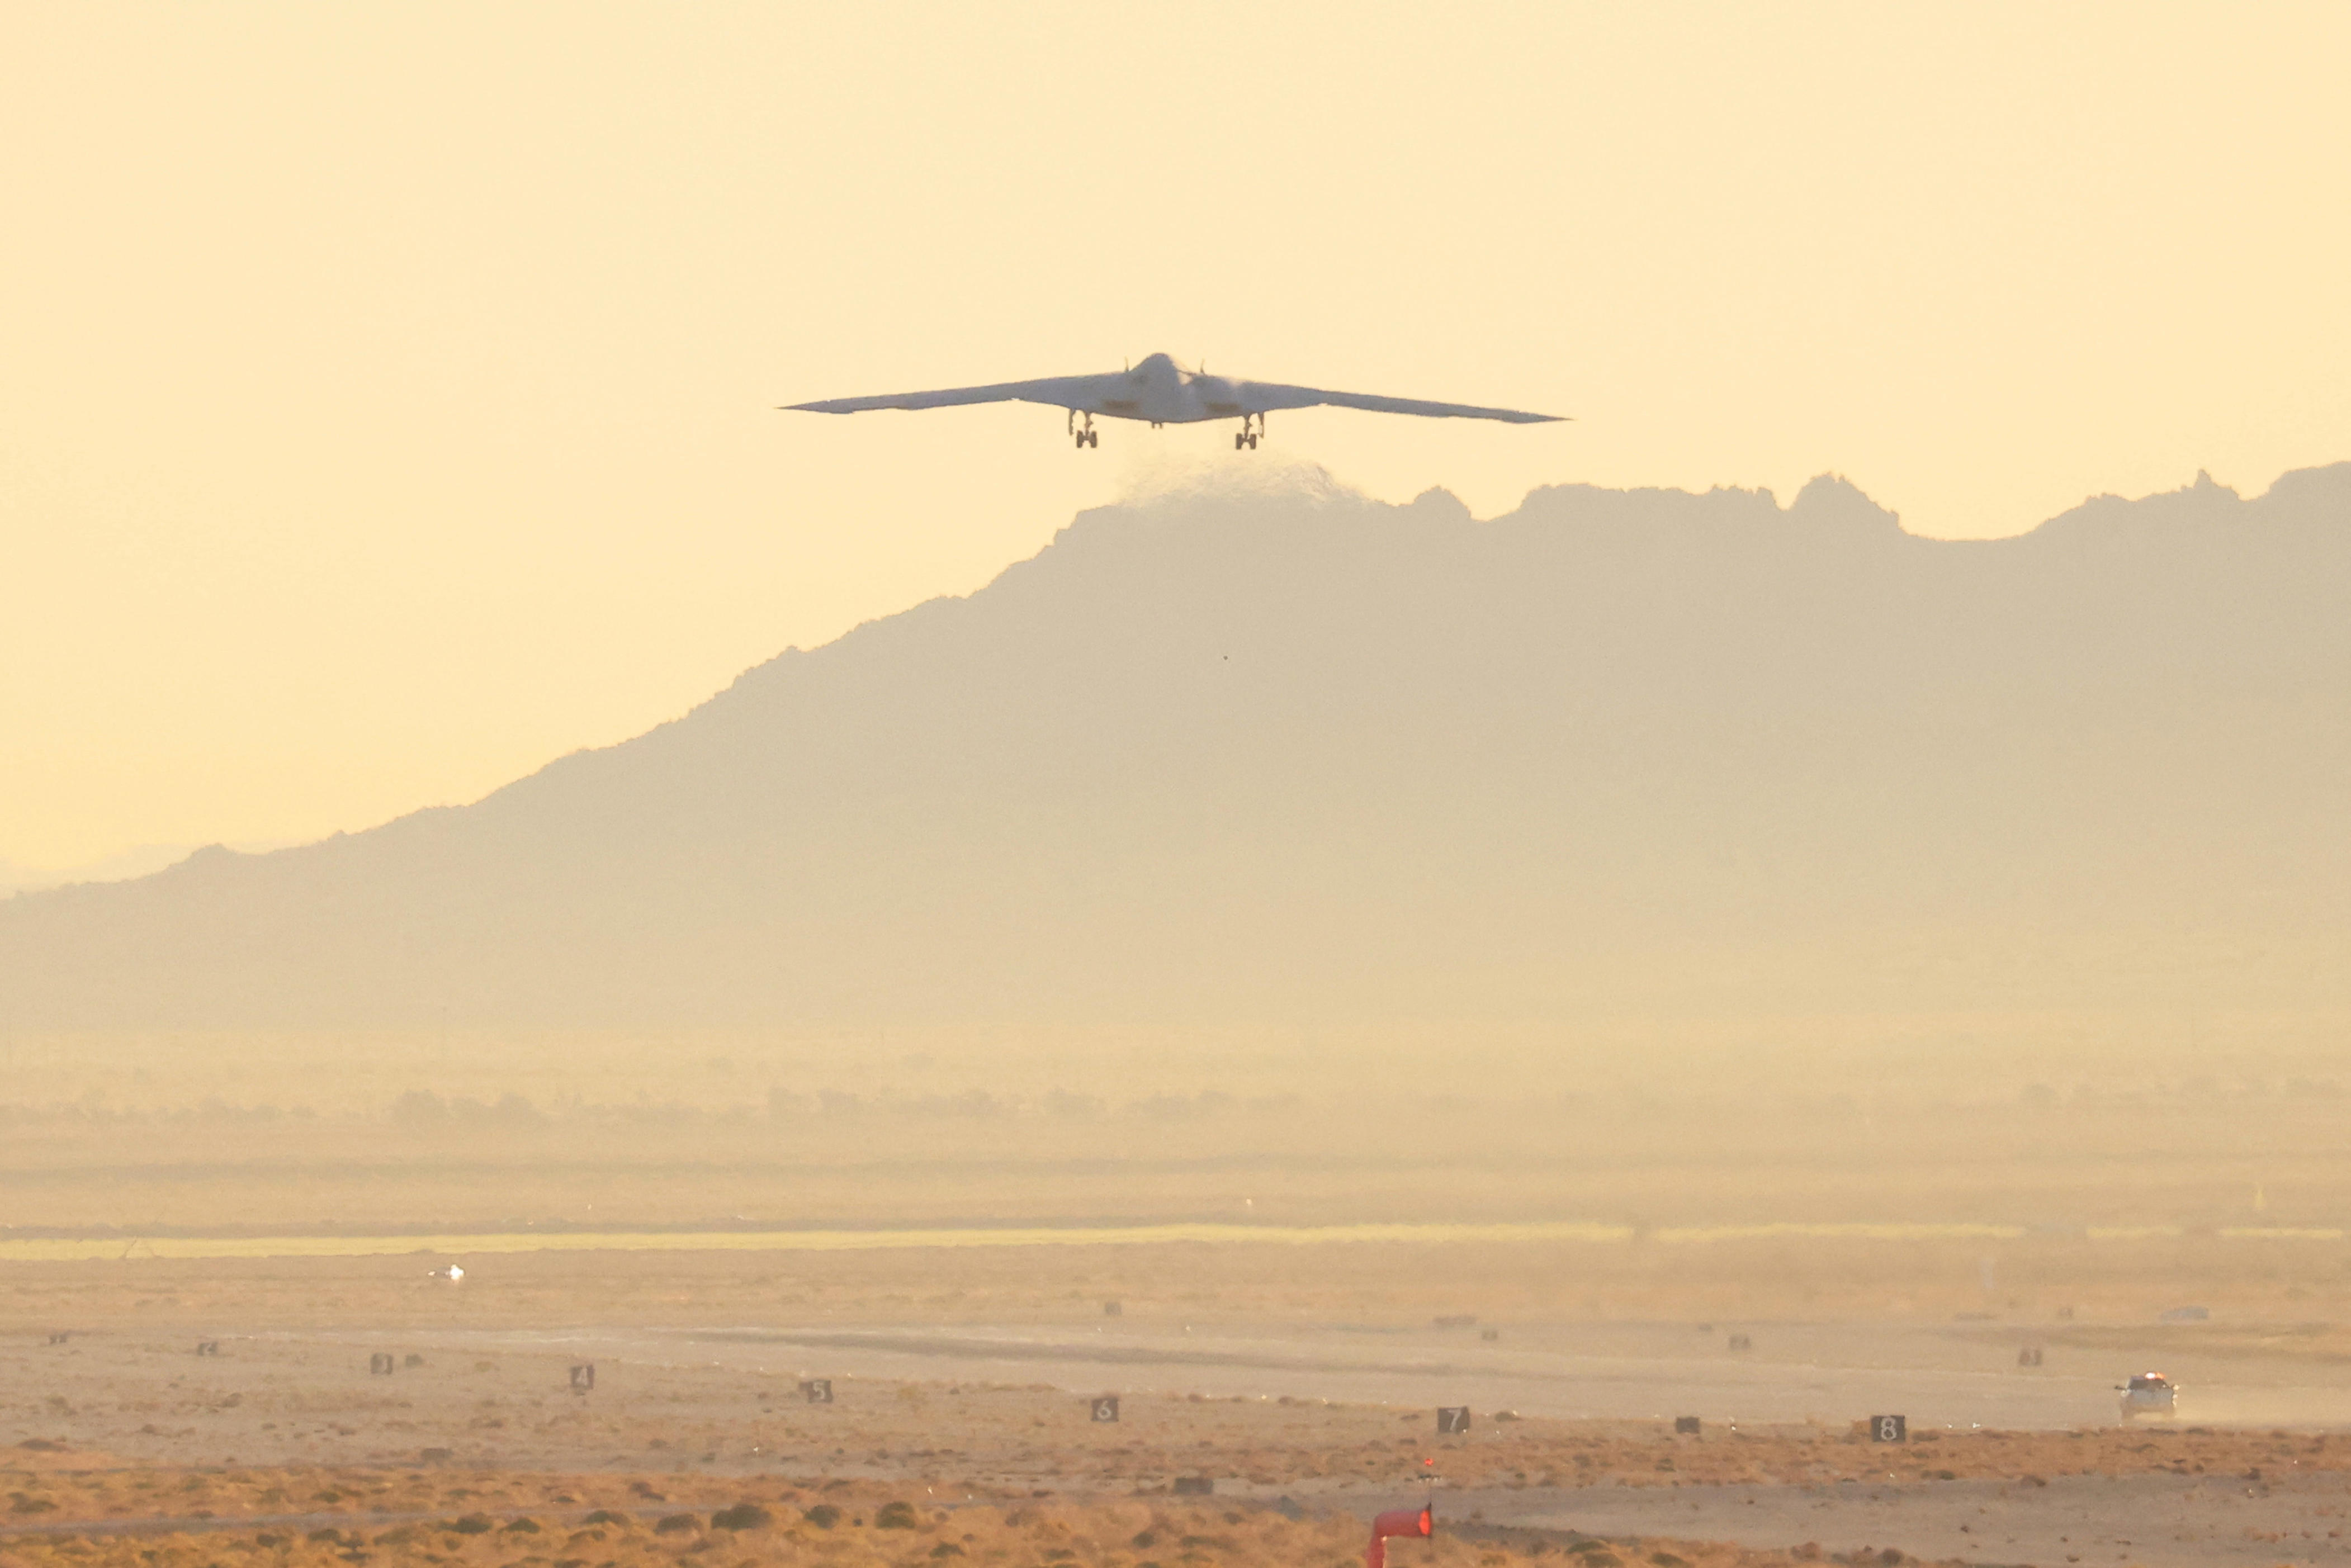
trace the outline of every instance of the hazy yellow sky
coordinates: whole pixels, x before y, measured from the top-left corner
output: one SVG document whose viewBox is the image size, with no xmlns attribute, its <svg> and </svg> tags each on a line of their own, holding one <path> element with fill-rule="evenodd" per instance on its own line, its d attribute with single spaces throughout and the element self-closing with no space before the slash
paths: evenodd
<svg viewBox="0 0 2351 1568">
<path fill-rule="evenodd" d="M 2351 5 L 1405 5 L 1256 4 L 1169 6 L 8 5 L 0 26 L 0 860 L 67 866 L 140 844 L 300 839 L 482 793 L 559 753 L 642 731 L 782 648 L 985 580 L 1087 507 L 1192 459 L 1236 463 L 1227 430 L 1106 426 L 1099 452 L 1073 452 L 1057 411 L 1015 406 L 837 419 L 772 412 L 782 402 L 1103 369 L 1158 349 L 1241 375 L 1573 413 L 1579 423 L 1521 428 L 1303 412 L 1272 421 L 1270 446 L 1390 499 L 1442 483 L 1488 516 L 1542 482 L 1793 487 L 1816 471 L 1841 470 L 1922 533 L 2012 533 L 2094 493 L 2171 489 L 2202 467 L 2253 494 L 2283 470 L 2351 455 Z"/>
</svg>

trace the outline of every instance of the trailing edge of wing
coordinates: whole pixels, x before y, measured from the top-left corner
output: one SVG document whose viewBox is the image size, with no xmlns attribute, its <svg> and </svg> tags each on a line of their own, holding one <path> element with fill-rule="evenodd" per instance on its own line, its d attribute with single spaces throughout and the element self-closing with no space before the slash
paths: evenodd
<svg viewBox="0 0 2351 1568">
<path fill-rule="evenodd" d="M 811 412 L 840 414 L 881 410 L 916 410 L 1018 400 L 1058 406 L 1083 406 L 1093 377 L 1064 377 L 927 392 L 821 401 L 785 406 L 785 411 Z"/>
<path fill-rule="evenodd" d="M 1238 386 L 1242 405 L 1253 413 L 1318 406 L 1335 406 L 1366 411 L 1433 417 L 1475 418 L 1519 423 L 1561 422 L 1566 417 L 1514 410 L 1362 394 L 1272 383 L 1245 382 Z"/>
</svg>

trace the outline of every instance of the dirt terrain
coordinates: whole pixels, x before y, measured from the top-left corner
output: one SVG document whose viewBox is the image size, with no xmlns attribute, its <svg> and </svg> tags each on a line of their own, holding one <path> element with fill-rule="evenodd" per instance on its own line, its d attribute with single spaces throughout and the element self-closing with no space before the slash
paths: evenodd
<svg viewBox="0 0 2351 1568">
<path fill-rule="evenodd" d="M 452 1484 L 440 1477 L 324 1471 L 263 1471 L 234 1478 L 254 1495 L 306 1500 L 315 1511 L 265 1521 L 193 1521 L 175 1528 L 94 1529 L 62 1512 L 46 1530 L 0 1537 L 0 1568 L 208 1568 L 231 1561 L 318 1568 L 344 1563 L 466 1565 L 470 1568 L 628 1568 L 638 1564 L 805 1563 L 814 1568 L 931 1568 L 962 1560 L 1009 1568 L 1252 1568 L 1273 1564 L 1349 1568 L 1364 1545 L 1362 1524 L 1343 1514 L 1150 1497 L 1086 1501 L 935 1495 L 931 1490 L 848 1482 L 736 1484 L 718 1500 L 668 1496 L 646 1483 L 559 1476 L 507 1476 L 488 1483 Z M 1669 1538 L 1606 1542 L 1583 1535 L 1439 1531 L 1434 1540 L 1400 1542 L 1391 1551 L 1396 1568 L 1507 1568 L 1541 1559 L 1589 1568 L 1784 1568 L 1799 1560 L 1793 1554 Z M 212 1500 L 208 1477 L 151 1476 L 152 1488 Z M 1872 1554 L 1871 1568 L 1902 1562 L 1900 1552 Z"/>
<path fill-rule="evenodd" d="M 1047 1383 L 873 1381 L 787 1361 L 763 1369 L 696 1357 L 592 1362 L 560 1348 L 443 1351 L 413 1337 L 278 1333 L 217 1340 L 218 1354 L 194 1354 L 193 1343 L 101 1331 L 57 1343 L 18 1342 L 0 1351 L 9 1388 L 41 1395 L 10 1401 L 5 1416 L 20 1462 L 55 1469 L 184 1463 L 193 1448 L 218 1464 L 434 1463 L 547 1470 L 625 1469 L 730 1476 L 785 1470 L 1108 1490 L 1164 1487 L 1178 1475 L 1207 1475 L 1230 1487 L 1305 1493 L 1386 1488 L 1430 1475 L 1460 1489 L 2015 1480 L 2082 1475 L 2278 1476 L 2351 1469 L 2351 1437 L 2319 1432 L 2147 1425 L 2054 1431 L 1918 1431 L 1898 1447 L 1866 1441 L 1860 1423 L 1726 1428 L 1677 1437 L 1667 1421 L 1571 1421 L 1478 1408 L 1467 1435 L 1437 1436 L 1433 1409 L 1278 1395 L 1224 1396 L 1123 1380 L 1117 1423 L 1094 1422 L 1088 1394 Z M 808 1403 L 802 1374 L 825 1374 L 832 1401 Z M 595 1387 L 574 1389 L 572 1367 L 593 1364 Z M 389 1374 L 368 1370 L 374 1357 L 397 1364 Z"/>
<path fill-rule="evenodd" d="M 1446 1527 L 1436 1543 L 1398 1547 L 1396 1568 L 1492 1568 L 1563 1552 L 1586 1568 L 1935 1559 L 1986 1563 L 2263 1564 L 2335 1561 L 2351 1491 L 2351 1377 L 2332 1326 L 2221 1306 L 2218 1322 L 2059 1315 L 2032 1304 L 1941 1317 L 1856 1312 L 1886 1268 L 1957 1270 L 1932 1248 L 1810 1244 L 1722 1251 L 1722 1292 L 1768 1296 L 1783 1278 L 1854 1282 L 1837 1317 L 1675 1321 L 1676 1275 L 1622 1269 L 1555 1282 L 1560 1261 L 1481 1247 L 1038 1249 L 987 1255 L 524 1254 L 480 1260 L 453 1284 L 432 1256 L 11 1263 L 0 1305 L 0 1555 L 17 1565 L 372 1562 L 596 1568 L 719 1552 L 722 1563 L 1075 1564 L 1079 1568 L 1234 1568 L 1257 1561 L 1342 1565 L 1361 1552 L 1360 1515 L 1434 1494 Z M 2087 1416 L 2013 1427 L 1913 1416 L 1909 1442 L 1869 1442 L 1861 1418 L 1938 1390 Z M 2117 1425 L 2105 1378 L 2160 1355 L 2189 1390 L 2179 1422 Z M 2220 1392 L 2299 1405 L 2293 1417 L 2251 1421 L 2215 1413 Z M 1752 1419 L 1741 1410 L 1795 1389 L 1819 1406 L 1808 1419 Z M 1573 1309 L 1595 1287 L 1656 1315 L 1594 1318 Z M 1469 1432 L 1439 1436 L 1436 1406 L 1471 1387 Z M 1641 1416 L 1573 1414 L 1601 1397 L 1656 1407 Z M 735 1531 L 711 1518 L 746 1501 L 772 1517 Z M 2226 1304 L 2226 1281 L 2165 1281 Z M 2043 1288 L 2098 1299 L 2043 1262 Z M 904 1530 L 875 1522 L 893 1500 L 915 1511 Z M 1176 1497 L 1176 1483 L 1206 1480 L 1216 1501 Z M 1093 1418 L 1100 1395 L 1120 1399 L 1115 1423 Z M 1683 1404 L 1711 1388 L 1729 1406 Z"/>
</svg>

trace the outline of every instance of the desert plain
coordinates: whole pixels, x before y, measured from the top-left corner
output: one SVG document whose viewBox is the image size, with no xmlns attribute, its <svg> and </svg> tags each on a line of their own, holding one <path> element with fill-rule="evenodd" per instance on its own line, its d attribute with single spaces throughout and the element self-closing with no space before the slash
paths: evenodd
<svg viewBox="0 0 2351 1568">
<path fill-rule="evenodd" d="M 10 1567 L 413 1563 L 595 1568 L 695 1557 L 716 1563 L 928 1564 L 965 1556 L 1009 1568 L 1343 1564 L 1360 1554 L 1370 1513 L 1433 1500 L 1437 1536 L 1392 1546 L 1398 1568 L 1492 1568 L 1550 1555 L 1593 1568 L 1813 1562 L 2172 1564 L 2335 1562 L 2351 1498 L 2351 1346 L 2308 1289 L 2278 1281 L 2332 1243 L 2289 1238 L 1888 1237 L 1885 1233 L 1466 1240 L 1243 1241 L 1055 1239 L 995 1245 L 660 1245 L 444 1253 L 429 1247 L 347 1256 L 162 1257 L 127 1242 L 105 1257 L 10 1259 L 0 1326 L 0 1556 Z M 2174 1420 L 2123 1422 L 2111 1385 L 2141 1366 L 2167 1369 L 2185 1390 Z M 1984 1304 L 1987 1247 L 2019 1292 Z M 1904 1414 L 1907 1441 L 1872 1442 L 1867 1416 Z M 1710 1294 L 1747 1303 L 1740 1316 L 1677 1311 Z M 2203 1315 L 2168 1322 L 2156 1302 L 2195 1296 Z M 1445 1406 L 1470 1411 L 1467 1433 L 1437 1431 Z"/>
<path fill-rule="evenodd" d="M 722 1564 L 983 1563 L 993 1568 L 1335 1568 L 1361 1554 L 1367 1515 L 1434 1500 L 1437 1535 L 1393 1545 L 1395 1568 L 1489 1568 L 1568 1552 L 1588 1568 L 1818 1561 L 2176 1566 L 2335 1562 L 2351 1487 L 2351 1268 L 2332 1054 L 2316 1037 L 2228 1080 L 2179 1052 L 1921 1048 L 1890 1068 L 1864 1052 L 1631 1042 L 1566 1074 L 1507 1043 L 1400 1050 L 1343 1073 L 1297 1042 L 1036 1044 L 955 1053 L 925 1040 L 674 1044 L 657 1082 L 617 1046 L 434 1036 L 402 1041 L 17 1040 L 0 1121 L 0 1551 L 8 1565 L 419 1563 L 601 1568 L 692 1555 Z M 2158 1368 L 2183 1388 L 2176 1419 L 2124 1423 L 2113 1385 Z M 1870 1442 L 1870 1416 L 1903 1415 L 1907 1441 Z"/>
</svg>

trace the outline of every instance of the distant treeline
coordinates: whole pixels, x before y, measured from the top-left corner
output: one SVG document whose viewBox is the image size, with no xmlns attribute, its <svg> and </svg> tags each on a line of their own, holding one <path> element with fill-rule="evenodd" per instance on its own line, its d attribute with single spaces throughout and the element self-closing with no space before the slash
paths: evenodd
<svg viewBox="0 0 2351 1568">
<path fill-rule="evenodd" d="M 1158 1092 L 1124 1101 L 1060 1088 L 1028 1096 L 974 1089 L 951 1093 L 856 1092 L 831 1087 L 807 1091 L 774 1087 L 761 1099 L 715 1105 L 670 1100 L 598 1101 L 563 1096 L 541 1103 L 517 1092 L 477 1097 L 413 1088 L 369 1110 L 325 1113 L 307 1104 L 237 1103 L 212 1094 L 193 1104 L 123 1106 L 96 1095 L 49 1102 L 0 1102 L 0 1127 L 160 1125 L 263 1128 L 360 1123 L 418 1134 L 470 1130 L 574 1127 L 754 1127 L 766 1124 L 923 1122 L 1176 1124 L 1205 1122 L 1290 1124 L 1321 1104 L 1297 1092 L 1241 1095 L 1208 1088 L 1190 1094 Z M 1654 1088 L 1552 1093 L 1490 1102 L 1454 1092 L 1412 1098 L 1413 1113 L 1427 1121 L 1498 1123 L 1551 1119 L 1593 1133 L 1603 1125 L 1703 1120 L 1761 1109 L 1801 1120 L 2013 1118 L 2126 1110 L 2194 1119 L 2227 1107 L 2280 1102 L 2305 1105 L 2341 1102 L 2350 1091 L 2335 1078 L 2301 1075 L 2279 1079 L 2197 1077 L 2182 1081 L 2084 1082 L 2061 1087 L 2040 1082 L 1967 1098 L 1792 1090 L 1780 1095 L 1725 1094 L 1697 1087 L 1677 1095 Z"/>
<path fill-rule="evenodd" d="M 975 1091 L 938 1095 L 863 1095 L 831 1088 L 805 1093 L 778 1088 L 769 1092 L 764 1102 L 715 1107 L 669 1101 L 610 1103 L 571 1100 L 539 1104 L 517 1092 L 486 1099 L 411 1089 L 371 1115 L 327 1119 L 308 1105 L 237 1104 L 213 1096 L 187 1107 L 122 1108 L 89 1099 L 47 1103 L 0 1103 L 0 1127 L 68 1124 L 110 1125 L 155 1123 L 255 1127 L 331 1119 L 384 1122 L 398 1129 L 420 1133 L 475 1128 L 522 1128 L 572 1124 L 648 1126 L 726 1125 L 865 1118 L 987 1120 L 1043 1119 L 1067 1123 L 1123 1118 L 1165 1123 L 1234 1117 L 1285 1117 L 1301 1113 L 1306 1103 L 1296 1093 L 1243 1097 L 1210 1090 L 1189 1095 L 1160 1093 L 1122 1103 L 1058 1089 L 1029 1099 Z"/>
<path fill-rule="evenodd" d="M 412 1089 L 389 1106 L 388 1118 L 397 1125 L 423 1130 L 458 1124 L 526 1124 L 562 1120 L 612 1124 L 746 1123 L 762 1116 L 779 1123 L 821 1118 L 885 1117 L 987 1120 L 1035 1117 L 1073 1122 L 1123 1115 L 1162 1122 L 1233 1115 L 1290 1115 L 1305 1105 L 1297 1093 L 1242 1098 L 1210 1089 L 1189 1096 L 1162 1093 L 1115 1104 L 1100 1097 L 1057 1089 L 1029 1099 L 973 1090 L 949 1095 L 865 1095 L 827 1087 L 808 1093 L 777 1087 L 768 1091 L 763 1107 L 747 1104 L 713 1108 L 674 1103 L 560 1103 L 543 1110 L 520 1094 L 507 1093 L 492 1102 Z"/>
</svg>

